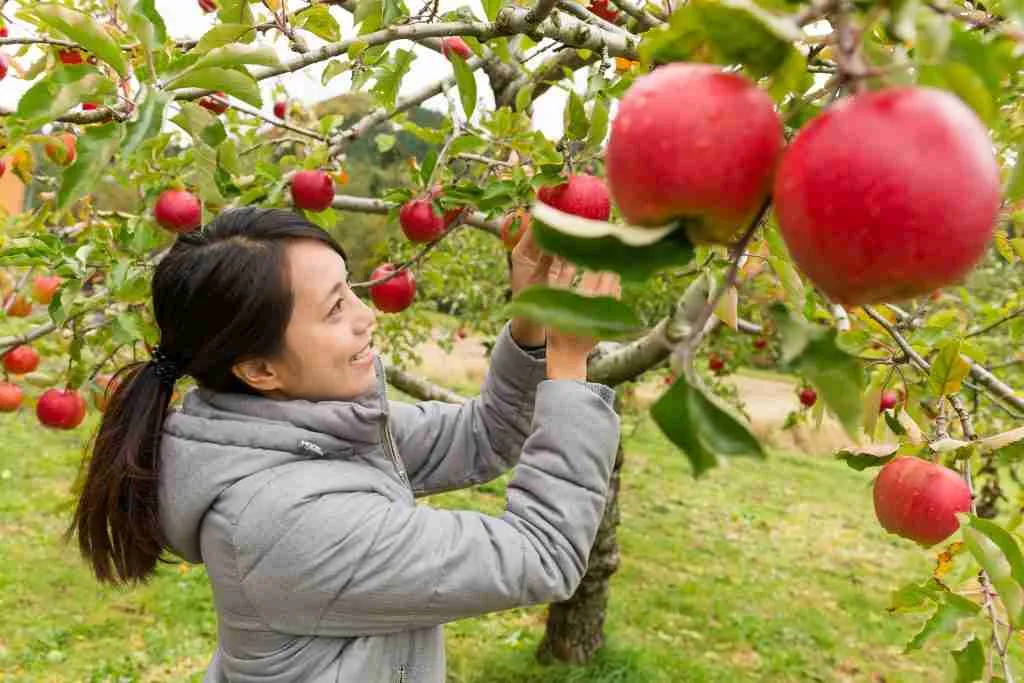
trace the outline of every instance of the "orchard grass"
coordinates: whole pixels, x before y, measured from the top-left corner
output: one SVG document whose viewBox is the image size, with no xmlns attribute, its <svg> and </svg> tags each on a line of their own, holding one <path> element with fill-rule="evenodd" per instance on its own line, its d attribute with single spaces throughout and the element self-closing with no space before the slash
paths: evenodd
<svg viewBox="0 0 1024 683">
<path fill-rule="evenodd" d="M 869 473 L 857 473 L 830 459 L 774 452 L 766 463 L 738 460 L 694 483 L 682 458 L 649 421 L 625 418 L 627 441 L 621 532 L 623 563 L 613 582 L 606 649 L 590 667 L 541 666 L 532 656 L 543 630 L 544 608 L 517 609 L 447 626 L 449 681 L 462 683 L 750 681 L 868 681 L 940 681 L 948 675 L 951 659 L 934 643 L 906 657 L 899 652 L 924 617 L 886 614 L 889 592 L 910 579 L 920 581 L 930 573 L 930 554 L 906 542 L 884 534 L 873 519 Z M 0 418 L 0 614 L 0 680 L 21 683 L 41 681 L 199 681 L 215 642 L 215 616 L 203 568 L 179 564 L 164 565 L 149 586 L 127 590 L 98 587 L 73 548 L 59 542 L 69 511 L 70 492 L 85 436 L 95 428 L 95 414 L 78 430 L 69 433 L 40 429 L 29 410 Z M 505 477 L 473 490 L 433 497 L 431 505 L 501 511 Z"/>
</svg>

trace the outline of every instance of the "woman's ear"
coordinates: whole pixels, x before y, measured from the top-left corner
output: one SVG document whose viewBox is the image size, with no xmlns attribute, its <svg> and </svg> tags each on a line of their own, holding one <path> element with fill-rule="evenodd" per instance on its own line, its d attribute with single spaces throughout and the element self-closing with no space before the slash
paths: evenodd
<svg viewBox="0 0 1024 683">
<path fill-rule="evenodd" d="M 266 393 L 277 391 L 282 387 L 282 382 L 278 371 L 274 364 L 264 359 L 249 359 L 235 364 L 232 369 L 233 374 L 244 383 L 258 391 Z"/>
</svg>

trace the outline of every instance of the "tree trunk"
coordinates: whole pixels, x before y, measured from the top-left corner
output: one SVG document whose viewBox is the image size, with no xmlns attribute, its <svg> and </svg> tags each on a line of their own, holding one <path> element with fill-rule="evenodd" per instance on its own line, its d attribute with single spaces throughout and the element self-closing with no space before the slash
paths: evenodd
<svg viewBox="0 0 1024 683">
<path fill-rule="evenodd" d="M 609 493 L 604 513 L 589 560 L 588 569 L 580 585 L 572 597 L 567 601 L 550 605 L 544 638 L 538 647 L 537 658 L 544 663 L 556 660 L 578 664 L 587 663 L 604 644 L 604 625 L 609 593 L 609 580 L 619 566 L 620 556 L 616 530 L 620 519 L 618 497 L 620 485 L 620 473 L 623 461 L 623 449 L 621 439 L 611 477 Z"/>
</svg>

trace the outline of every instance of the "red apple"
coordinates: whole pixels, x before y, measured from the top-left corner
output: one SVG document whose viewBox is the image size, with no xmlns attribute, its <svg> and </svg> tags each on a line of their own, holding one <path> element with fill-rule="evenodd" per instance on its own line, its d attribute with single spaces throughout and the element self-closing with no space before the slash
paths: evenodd
<svg viewBox="0 0 1024 683">
<path fill-rule="evenodd" d="M 4 79 L 8 72 L 10 64 L 9 58 L 6 53 L 0 52 L 0 80 Z"/>
<path fill-rule="evenodd" d="M 287 100 L 280 99 L 274 102 L 273 109 L 274 115 L 278 118 L 283 119 L 286 117 L 287 111 Z"/>
<path fill-rule="evenodd" d="M 50 303 L 63 280 L 59 275 L 40 275 L 33 278 L 32 291 L 32 297 L 38 303 L 45 305 Z"/>
<path fill-rule="evenodd" d="M 199 99 L 198 104 L 217 115 L 221 114 L 228 109 L 228 104 L 220 100 L 226 99 L 226 94 L 222 91 L 218 91 L 213 94 L 222 99 L 215 99 L 212 97 L 206 96 Z"/>
<path fill-rule="evenodd" d="M 84 418 L 86 410 L 85 401 L 77 391 L 73 389 L 60 390 L 52 387 L 42 394 L 36 406 L 36 414 L 40 423 L 47 427 L 68 430 L 73 429 L 79 425 Z"/>
<path fill-rule="evenodd" d="M 376 307 L 383 312 L 392 313 L 400 312 L 409 306 L 415 297 L 416 287 L 414 274 L 409 270 L 404 270 L 398 275 L 383 283 L 370 288 L 371 299 Z M 370 279 L 375 280 L 385 277 L 396 270 L 396 266 L 390 263 L 386 263 L 377 267 L 371 274 Z"/>
<path fill-rule="evenodd" d="M 26 317 L 30 315 L 32 311 L 32 304 L 30 300 L 21 295 L 17 295 L 7 310 L 7 315 L 10 317 Z"/>
<path fill-rule="evenodd" d="M 291 185 L 291 193 L 294 204 L 300 208 L 318 212 L 322 211 L 331 206 L 334 198 L 334 182 L 329 174 L 321 170 L 304 170 L 299 172 L 293 177 Z"/>
<path fill-rule="evenodd" d="M 587 8 L 590 12 L 603 19 L 611 23 L 616 23 L 619 16 L 618 11 L 609 6 L 608 0 L 592 0 Z"/>
<path fill-rule="evenodd" d="M 8 28 L 6 24 L 0 24 L 0 38 L 6 38 L 10 35 L 9 34 Z"/>
<path fill-rule="evenodd" d="M 407 201 L 401 208 L 399 212 L 399 222 L 405 236 L 412 242 L 429 242 L 435 240 L 443 234 L 447 226 L 445 218 L 435 212 L 431 200 L 427 198 L 418 198 Z"/>
<path fill-rule="evenodd" d="M 811 407 L 816 403 L 817 395 L 816 391 L 809 387 L 804 387 L 799 394 L 799 399 L 801 404 L 807 407 Z"/>
<path fill-rule="evenodd" d="M 46 143 L 45 148 L 46 155 L 50 160 L 59 165 L 68 166 L 73 163 L 76 157 L 77 143 L 76 137 L 72 132 L 65 131 L 57 135 L 63 144 L 51 141 Z"/>
<path fill-rule="evenodd" d="M 64 64 L 69 65 L 73 65 L 82 64 L 85 60 L 83 54 L 78 50 L 70 48 L 63 48 L 58 51 L 59 60 Z"/>
<path fill-rule="evenodd" d="M 708 366 L 710 370 L 717 374 L 719 374 L 724 369 L 725 363 L 723 359 L 718 354 L 713 352 L 709 356 Z"/>
<path fill-rule="evenodd" d="M 38 367 L 40 360 L 40 356 L 31 346 L 25 345 L 19 345 L 5 353 L 3 357 L 3 366 L 10 374 L 21 375 L 31 373 Z"/>
<path fill-rule="evenodd" d="M 201 225 L 201 204 L 199 199 L 191 193 L 183 190 L 170 189 L 162 192 L 154 206 L 154 217 L 160 226 L 172 232 L 179 233 L 191 232 Z"/>
<path fill-rule="evenodd" d="M 563 184 L 543 187 L 537 191 L 537 199 L 563 212 L 595 220 L 607 221 L 610 215 L 611 207 L 608 189 L 603 180 L 591 175 L 571 175 Z"/>
<path fill-rule="evenodd" d="M 873 493 L 876 516 L 882 527 L 887 531 L 926 546 L 931 546 L 943 541 L 956 532 L 960 526 L 955 513 L 970 511 L 971 491 L 963 479 L 950 469 L 913 456 L 896 457 L 884 466 L 875 481 Z"/>
<path fill-rule="evenodd" d="M 460 37 L 454 37 L 442 38 L 442 52 L 445 57 L 449 57 L 452 52 L 467 60 L 471 57 L 472 51 L 466 42 Z"/>
<path fill-rule="evenodd" d="M 880 399 L 879 413 L 893 408 L 899 403 L 899 396 L 896 391 L 887 390 L 882 392 Z"/>
<path fill-rule="evenodd" d="M 762 337 L 759 337 L 754 340 L 753 344 L 754 348 L 760 350 L 766 348 L 768 344 L 768 340 Z"/>
<path fill-rule="evenodd" d="M 7 167 L 6 160 L 2 159 L 0 159 L 0 177 L 2 177 L 6 171 Z"/>
<path fill-rule="evenodd" d="M 511 251 L 518 243 L 525 232 L 530 226 L 530 214 L 524 210 L 520 208 L 506 215 L 503 219 L 500 225 L 500 236 L 506 248 Z"/>
<path fill-rule="evenodd" d="M 198 0 L 198 4 L 201 10 L 205 13 L 209 13 L 217 10 L 217 3 L 213 0 Z"/>
<path fill-rule="evenodd" d="M 457 330 L 456 335 L 458 339 L 465 339 L 468 335 L 468 331 L 463 327 L 461 327 Z"/>
<path fill-rule="evenodd" d="M 85 111 L 89 111 L 96 110 L 99 105 L 94 102 L 84 102 L 82 105 L 82 109 Z"/>
<path fill-rule="evenodd" d="M 1000 203 L 1000 173 L 986 128 L 968 106 L 951 93 L 926 87 L 895 87 L 844 98 L 804 126 L 790 144 L 779 167 L 773 195 L 781 233 L 797 266 L 834 302 L 850 305 L 903 301 L 960 281 L 981 259 L 991 239 Z"/>
<path fill-rule="evenodd" d="M 659 226 L 681 220 L 691 241 L 698 244 L 726 244 L 749 224 L 769 193 L 783 143 L 782 125 L 770 97 L 745 77 L 710 65 L 678 62 L 666 65 L 638 78 L 620 102 L 612 127 L 606 151 L 607 176 L 611 195 L 626 221 L 637 226 Z"/>
<path fill-rule="evenodd" d="M 17 385 L 10 383 L 0 382 L 0 413 L 12 412 L 18 409 L 21 404 L 23 396 L 21 389 Z"/>
</svg>

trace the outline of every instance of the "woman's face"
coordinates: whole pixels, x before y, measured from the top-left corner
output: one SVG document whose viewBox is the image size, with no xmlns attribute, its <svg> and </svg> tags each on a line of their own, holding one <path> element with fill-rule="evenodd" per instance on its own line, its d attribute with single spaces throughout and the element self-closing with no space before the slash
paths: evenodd
<svg viewBox="0 0 1024 683">
<path fill-rule="evenodd" d="M 376 382 L 374 355 L 371 344 L 376 321 L 376 313 L 358 298 L 348 285 L 347 267 L 342 257 L 324 244 L 311 240 L 299 240 L 287 247 L 287 272 L 293 295 L 293 310 L 286 330 L 284 349 L 278 357 L 264 362 L 268 384 L 255 387 L 273 398 L 312 400 L 316 401 L 351 399 L 372 389 Z"/>
</svg>

